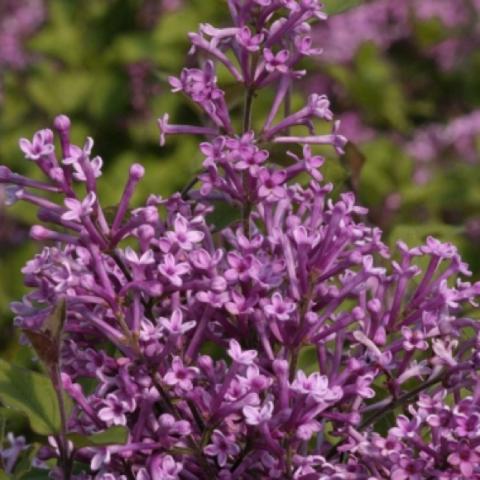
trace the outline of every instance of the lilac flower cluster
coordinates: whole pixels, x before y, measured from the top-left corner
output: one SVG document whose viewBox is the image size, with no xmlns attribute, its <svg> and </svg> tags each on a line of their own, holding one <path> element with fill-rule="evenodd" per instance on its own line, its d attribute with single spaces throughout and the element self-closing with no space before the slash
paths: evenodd
<svg viewBox="0 0 480 480">
<path fill-rule="evenodd" d="M 316 40 L 321 42 L 325 47 L 324 60 L 334 62 L 346 62 L 351 61 L 363 43 L 370 42 L 383 49 L 409 34 L 408 21 L 408 2 L 391 2 L 387 0 L 377 0 L 372 2 L 365 3 L 329 20 L 325 25 L 318 26 L 315 30 Z"/>
<path fill-rule="evenodd" d="M 414 178 L 419 183 L 423 183 L 428 180 L 431 173 L 431 165 L 435 159 L 441 158 L 452 154 L 471 163 L 478 163 L 479 159 L 479 151 L 477 146 L 478 138 L 480 138 L 480 110 L 476 110 L 466 115 L 455 118 L 445 125 L 439 124 L 428 125 L 416 131 L 414 136 L 411 141 L 407 144 L 407 151 L 417 162 L 417 170 Z"/>
<path fill-rule="evenodd" d="M 153 81 L 154 66 L 148 61 L 144 60 L 127 65 L 127 73 L 129 78 L 130 104 L 135 114 L 141 118 L 146 118 L 150 113 L 150 103 L 153 98 L 161 92 L 161 88 L 157 83 Z"/>
<path fill-rule="evenodd" d="M 45 6 L 43 0 L 3 0 L 0 4 L 0 71 L 9 69 L 18 70 L 24 69 L 31 62 L 31 57 L 25 48 L 25 41 L 33 34 L 34 34 L 45 20 Z M 0 102 L 2 99 L 2 86 L 0 81 Z"/>
<path fill-rule="evenodd" d="M 22 436 L 15 437 L 11 432 L 9 432 L 3 442 L 0 442 L 0 466 L 2 467 L 3 471 L 9 474 L 13 473 L 13 469 L 16 463 L 19 459 L 21 454 L 27 447 L 25 438 Z"/>
<path fill-rule="evenodd" d="M 126 66 L 126 70 L 128 77 L 130 100 L 130 105 L 133 111 L 135 117 L 130 120 L 135 121 L 139 119 L 148 119 L 151 115 L 151 102 L 153 98 L 160 94 L 162 90 L 155 78 L 155 67 L 150 59 L 143 59 L 131 63 Z M 144 0 L 139 7 L 136 17 L 137 22 L 140 27 L 145 30 L 149 30 L 154 28 L 163 14 L 180 10 L 183 5 L 183 0 Z"/>
<path fill-rule="evenodd" d="M 103 209 L 96 185 L 102 173 L 102 159 L 94 155 L 91 138 L 82 147 L 70 143 L 70 120 L 62 114 L 53 122 L 61 149 L 55 149 L 53 131 L 47 128 L 20 142 L 21 151 L 45 174 L 47 181 L 29 179 L 0 166 L 0 182 L 8 184 L 9 200 L 33 203 L 43 224 L 32 227 L 32 238 L 49 244 L 21 270 L 30 292 L 12 306 L 18 328 L 40 330 L 59 301 L 67 302 L 61 365 L 63 389 L 76 403 L 66 425 L 70 433 L 91 434 L 117 425 L 128 428 L 128 442 L 101 447 L 77 447 L 58 438 L 39 452 L 39 461 L 66 456 L 83 467 L 81 479 L 192 480 L 199 479 L 333 479 L 480 478 L 477 462 L 480 442 L 479 323 L 470 317 L 480 286 L 464 280 L 470 273 L 453 246 L 428 237 L 425 245 L 412 249 L 400 241 L 393 253 L 382 243 L 380 230 L 364 222 L 366 210 L 356 204 L 353 193 L 332 196 L 333 185 L 323 182 L 319 168 L 325 162 L 315 146 L 327 145 L 341 152 L 345 142 L 325 96 L 313 93 L 305 106 L 291 113 L 287 96 L 293 82 L 305 74 L 295 66 L 302 57 L 319 53 L 311 44 L 311 21 L 326 19 L 317 0 L 228 0 L 234 26 L 219 29 L 206 24 L 190 36 L 194 51 L 201 51 L 205 61 L 171 79 L 172 88 L 194 101 L 205 114 L 205 125 L 173 125 L 166 114 L 159 121 L 162 145 L 170 134 L 193 134 L 207 137 L 199 146 L 204 159 L 202 171 L 187 189 L 166 199 L 152 194 L 141 208 L 130 209 L 132 195 L 145 172 L 141 165 L 133 164 L 114 214 Z M 240 132 L 231 114 L 230 102 L 216 79 L 219 66 L 229 71 L 246 92 Z M 271 110 L 258 131 L 252 129 L 251 117 L 257 92 L 267 86 L 276 88 Z M 241 215 L 224 228 L 210 224 L 215 201 L 229 205 Z M 381 435 L 380 419 L 401 413 L 386 434 Z M 57 478 L 72 478 L 65 462 L 51 472 Z M 279 143 L 298 147 L 282 154 L 282 168 L 276 163 Z M 332 134 L 315 133 L 318 121 L 332 124 Z M 86 377 L 95 386 L 84 389 Z"/>
<path fill-rule="evenodd" d="M 466 53 L 474 50 L 479 41 L 478 16 L 480 12 L 480 2 L 467 0 L 412 0 L 400 2 L 392 2 L 388 0 L 375 0 L 365 3 L 341 15 L 336 16 L 327 23 L 315 29 L 315 39 L 323 44 L 325 49 L 325 60 L 332 62 L 350 62 L 362 44 L 370 41 L 382 50 L 387 49 L 394 43 L 414 35 L 415 22 L 420 21 L 438 20 L 447 29 L 454 32 L 448 39 L 442 40 L 425 50 L 426 55 L 434 59 L 443 69 L 451 69 Z"/>
<path fill-rule="evenodd" d="M 0 5 L 0 68 L 7 68 L 20 69 L 25 67 L 29 61 L 29 56 L 24 47 L 25 40 L 33 34 L 43 22 L 45 17 L 45 8 L 43 0 L 3 0 Z"/>
</svg>

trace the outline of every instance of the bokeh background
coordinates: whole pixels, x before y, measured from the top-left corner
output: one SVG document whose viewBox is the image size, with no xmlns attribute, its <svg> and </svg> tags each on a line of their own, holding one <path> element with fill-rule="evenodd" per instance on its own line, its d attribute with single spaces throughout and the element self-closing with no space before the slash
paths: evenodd
<svg viewBox="0 0 480 480">
<path fill-rule="evenodd" d="M 325 51 L 317 61 L 303 65 L 310 71 L 291 101 L 300 104 L 309 92 L 326 93 L 331 99 L 333 110 L 342 122 L 341 131 L 350 139 L 345 156 L 328 158 L 324 171 L 327 180 L 334 180 L 337 192 L 352 188 L 369 211 L 369 221 L 381 227 L 389 244 L 401 238 L 411 245 L 420 243 L 429 233 L 457 245 L 477 278 L 480 272 L 480 0 L 330 0 L 325 3 L 330 11 L 341 11 L 313 30 L 315 43 Z M 167 111 L 175 123 L 197 123 L 202 121 L 193 105 L 170 92 L 167 77 L 179 73 L 183 65 L 194 66 L 198 59 L 188 56 L 188 31 L 195 31 L 200 21 L 220 25 L 227 23 L 226 0 L 0 0 L 0 162 L 19 172 L 36 176 L 36 170 L 22 155 L 17 146 L 19 137 L 31 137 L 35 130 L 50 126 L 56 114 L 64 113 L 72 117 L 74 143 L 82 144 L 87 134 L 95 139 L 95 153 L 104 158 L 105 170 L 101 193 L 104 206 L 117 203 L 129 164 L 139 161 L 148 169 L 135 201 L 140 202 L 150 193 L 168 195 L 184 186 L 201 164 L 196 138 L 171 138 L 164 149 L 159 146 L 156 119 Z M 0 207 L 0 357 L 23 364 L 31 362 L 29 352 L 19 345 L 8 304 L 25 293 L 19 270 L 38 248 L 28 241 L 29 225 L 36 220 L 31 209 L 16 205 L 11 208 Z M 9 429 L 22 430 L 24 423 L 0 407 L 0 443 L 3 421 Z M 231 102 L 240 95 L 232 85 L 223 83 Z M 261 116 L 264 103 L 258 99 L 254 114 Z"/>
</svg>

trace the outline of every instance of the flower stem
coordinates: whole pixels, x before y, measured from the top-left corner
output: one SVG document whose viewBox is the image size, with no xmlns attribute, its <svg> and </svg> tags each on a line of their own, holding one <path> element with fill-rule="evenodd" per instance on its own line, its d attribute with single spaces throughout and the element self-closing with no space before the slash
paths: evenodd
<svg viewBox="0 0 480 480">
<path fill-rule="evenodd" d="M 61 460 L 61 465 L 63 472 L 63 480 L 70 480 L 71 476 L 72 464 L 69 452 L 67 433 L 67 417 L 65 407 L 64 395 L 61 377 L 60 368 L 57 362 L 51 372 L 52 380 L 54 384 L 57 400 L 59 407 L 60 419 L 59 449 Z"/>
</svg>

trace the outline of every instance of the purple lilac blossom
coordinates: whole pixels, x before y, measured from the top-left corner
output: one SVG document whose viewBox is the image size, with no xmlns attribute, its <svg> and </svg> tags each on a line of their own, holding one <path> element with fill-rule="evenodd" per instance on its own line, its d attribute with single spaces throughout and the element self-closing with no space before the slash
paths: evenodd
<svg viewBox="0 0 480 480">
<path fill-rule="evenodd" d="M 25 42 L 37 31 L 44 21 L 46 16 L 46 8 L 43 0 L 3 0 L 0 3 L 0 72 L 6 70 L 24 70 L 32 60 L 32 56 L 25 47 Z M 0 82 L 0 103 L 2 99 L 2 86 Z"/>
<path fill-rule="evenodd" d="M 2 447 L 0 451 L 0 464 L 5 472 L 9 474 L 13 473 L 14 467 L 21 455 L 22 451 L 28 448 L 25 438 L 22 436 L 15 437 L 10 431 L 6 436 L 6 445 L 2 445 L 2 442 L 0 442 L 0 447 Z"/>
<path fill-rule="evenodd" d="M 127 67 L 127 72 L 129 80 L 130 96 L 130 104 L 136 115 L 142 118 L 148 117 L 150 113 L 150 104 L 153 98 L 161 92 L 161 88 L 153 79 L 154 68 L 151 62 L 145 60 L 129 64 Z"/>
<path fill-rule="evenodd" d="M 408 146 L 408 151 L 420 162 L 429 162 L 448 150 L 452 150 L 459 158 L 463 158 L 472 163 L 478 161 L 478 151 L 476 148 L 476 140 L 480 134 L 480 110 L 476 110 L 468 114 L 452 119 L 446 125 L 436 124 L 428 125 L 421 129 L 416 131 L 414 137 Z"/>
<path fill-rule="evenodd" d="M 478 140 L 480 137 L 480 110 L 476 110 L 468 114 L 455 118 L 444 124 L 431 124 L 416 130 L 414 136 L 406 145 L 407 151 L 416 161 L 416 171 L 413 176 L 417 183 L 422 184 L 429 180 L 432 168 L 436 159 L 444 159 L 448 157 L 456 159 L 462 159 L 470 163 L 474 164 L 479 162 L 480 153 L 478 145 Z"/>
<path fill-rule="evenodd" d="M 169 125 L 167 115 L 159 121 L 162 145 L 171 134 L 193 134 L 205 137 L 199 148 L 205 159 L 195 187 L 165 199 L 152 194 L 143 206 L 130 210 L 132 196 L 145 171 L 139 164 L 131 167 L 113 219 L 105 213 L 96 185 L 102 180 L 90 138 L 82 148 L 70 143 L 70 120 L 62 115 L 53 122 L 61 148 L 55 149 L 52 130 L 37 131 L 32 141 L 22 139 L 19 144 L 27 160 L 36 164 L 47 180 L 32 180 L 1 167 L 0 181 L 14 187 L 14 198 L 37 206 L 42 225 L 32 227 L 32 237 L 48 244 L 21 269 L 30 292 L 12 306 L 18 328 L 39 329 L 61 299 L 66 302 L 61 368 L 64 391 L 76 402 L 67 424 L 69 433 L 88 434 L 123 425 L 129 433 L 125 444 L 96 447 L 63 446 L 62 450 L 84 467 L 74 478 L 85 480 L 319 479 L 479 478 L 480 434 L 480 325 L 472 313 L 480 292 L 480 284 L 467 281 L 470 272 L 454 246 L 429 237 L 423 246 L 411 248 L 401 241 L 391 252 L 382 241 L 382 232 L 365 221 L 366 209 L 358 205 L 352 192 L 332 196 L 333 185 L 324 182 L 318 169 L 324 162 L 315 145 L 326 145 L 341 152 L 346 141 L 324 95 L 316 94 L 299 111 L 280 114 L 292 83 L 306 74 L 294 66 L 304 56 L 319 53 L 310 47 L 310 21 L 326 19 L 317 0 L 228 0 L 233 26 L 221 29 L 203 25 L 191 38 L 194 50 L 201 50 L 209 59 L 171 79 L 171 86 L 198 104 L 207 118 L 204 125 Z M 237 130 L 215 72 L 220 62 L 246 90 L 243 129 Z M 271 110 L 258 130 L 251 129 L 250 112 L 257 92 L 266 87 L 276 88 Z M 241 219 L 219 228 L 210 223 L 214 200 L 230 204 L 241 212 Z M 272 144 L 300 146 L 301 155 L 283 149 L 283 169 L 273 161 Z M 38 452 L 38 460 L 59 459 L 60 449 L 54 438 Z M 379 421 L 397 411 L 395 424 L 380 431 Z M 317 123 L 331 123 L 332 134 L 316 134 Z M 64 478 L 60 460 L 51 473 L 55 478 Z M 91 379 L 93 389 L 82 388 L 84 379 Z M 307 184 L 298 184 L 299 175 L 309 178 Z"/>
<path fill-rule="evenodd" d="M 29 62 L 31 57 L 25 49 L 24 44 L 25 40 L 33 34 L 43 22 L 45 18 L 45 6 L 43 0 L 3 0 L 0 5 L 0 68 L 4 68 L 23 69 Z"/>
<path fill-rule="evenodd" d="M 393 43 L 414 36 L 416 22 L 438 20 L 444 28 L 453 32 L 453 37 L 443 40 L 431 47 L 425 49 L 425 54 L 433 59 L 444 69 L 452 69 L 466 53 L 472 51 L 478 43 L 480 33 L 478 25 L 478 17 L 480 13 L 480 6 L 477 0 L 473 3 L 469 0 L 409 0 L 398 2 L 387 0 L 373 0 L 334 17 L 330 21 L 320 25 L 314 29 L 314 38 L 324 49 L 323 61 L 344 63 L 352 60 L 360 47 L 366 43 L 372 43 L 382 50 L 388 49 Z M 459 29 L 464 29 L 465 33 L 458 35 Z"/>
</svg>

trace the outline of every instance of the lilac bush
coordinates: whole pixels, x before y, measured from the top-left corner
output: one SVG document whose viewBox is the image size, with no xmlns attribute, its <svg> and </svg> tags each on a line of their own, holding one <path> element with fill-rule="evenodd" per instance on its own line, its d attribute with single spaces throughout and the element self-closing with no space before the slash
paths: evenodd
<svg viewBox="0 0 480 480">
<path fill-rule="evenodd" d="M 326 20 L 318 0 L 228 0 L 233 25 L 220 29 L 204 23 L 189 39 L 202 60 L 169 80 L 173 91 L 182 93 L 204 112 L 204 125 L 172 125 L 167 113 L 159 119 L 161 145 L 172 135 L 197 135 L 205 140 L 198 145 L 204 159 L 201 171 L 183 191 L 165 199 L 153 193 L 139 209 L 131 206 L 135 188 L 145 174 L 141 164 L 132 164 L 118 205 L 113 212 L 102 204 L 96 188 L 102 174 L 102 159 L 93 152 L 93 140 L 88 138 L 83 146 L 71 144 L 69 119 L 62 114 L 54 120 L 55 133 L 48 128 L 19 143 L 24 156 L 38 166 L 47 180 L 29 179 L 1 166 L 0 181 L 7 184 L 10 203 L 20 200 L 36 206 L 41 224 L 31 227 L 32 238 L 47 245 L 22 270 L 29 293 L 12 306 L 19 327 L 58 377 L 55 388 L 75 400 L 73 410 L 63 409 L 62 431 L 54 433 L 38 453 L 34 465 L 50 470 L 52 478 L 165 480 L 182 479 L 360 479 L 480 478 L 480 450 L 479 325 L 474 316 L 480 284 L 466 281 L 470 273 L 454 246 L 429 237 L 424 245 L 412 248 L 400 241 L 393 252 L 382 242 L 382 231 L 366 222 L 366 212 L 350 192 L 334 195 L 332 184 L 323 181 L 321 146 L 342 153 L 346 143 L 324 94 L 312 94 L 304 107 L 293 111 L 288 98 L 293 83 L 307 73 L 297 66 L 301 59 L 320 53 L 311 43 L 311 22 Z M 218 71 L 228 72 L 245 93 L 241 126 L 234 119 L 229 97 L 216 80 Z M 45 327 L 61 304 L 65 310 L 60 352 L 38 350 L 39 341 L 53 333 Z M 116 427 L 126 432 L 126 440 L 98 446 L 77 441 Z M 274 91 L 270 112 L 264 120 L 255 116 L 255 100 L 263 89 Z M 213 225 L 212 215 L 218 203 L 228 207 L 234 216 L 226 226 Z M 4 453 L 5 462 L 12 469 L 20 450 L 12 436 L 11 455 Z"/>
<path fill-rule="evenodd" d="M 387 50 L 393 43 L 406 39 L 414 34 L 417 22 L 438 21 L 444 30 L 452 34 L 424 48 L 424 53 L 446 71 L 450 70 L 467 54 L 475 50 L 480 37 L 478 18 L 480 11 L 480 2 L 476 0 L 406 0 L 402 2 L 392 2 L 388 0 L 375 0 L 364 3 L 341 15 L 335 17 L 329 22 L 318 26 L 315 30 L 314 37 L 324 45 L 326 61 L 342 63 L 351 61 L 362 44 L 366 42 L 372 43 L 382 50 Z"/>
<path fill-rule="evenodd" d="M 4 0 L 0 5 L 0 67 L 5 68 L 21 69 L 26 67 L 30 59 L 29 55 L 25 48 L 24 43 L 39 27 L 45 19 L 45 6 L 43 0 Z"/>
<path fill-rule="evenodd" d="M 416 161 L 416 171 L 413 179 L 419 183 L 423 183 L 427 181 L 431 175 L 431 171 L 436 159 L 444 159 L 453 153 L 458 158 L 464 159 L 468 163 L 475 164 L 478 160 L 478 153 L 476 148 L 477 138 L 480 133 L 480 110 L 476 110 L 466 115 L 455 118 L 445 125 L 439 124 L 430 124 L 417 130 L 412 138 L 407 144 L 407 151 Z"/>
<path fill-rule="evenodd" d="M 3 0 L 0 4 L 0 71 L 9 69 L 16 70 L 21 70 L 25 69 L 32 59 L 25 46 L 26 40 L 35 33 L 44 21 L 46 13 L 43 0 Z M 0 102 L 2 99 L 3 95 L 1 82 L 0 85 Z"/>
</svg>

